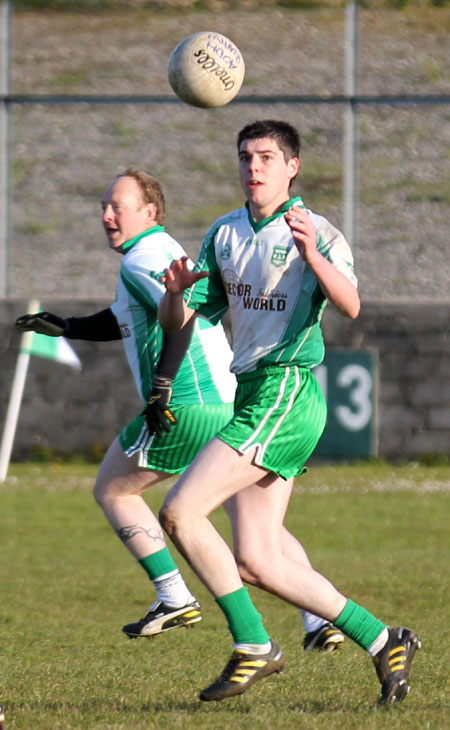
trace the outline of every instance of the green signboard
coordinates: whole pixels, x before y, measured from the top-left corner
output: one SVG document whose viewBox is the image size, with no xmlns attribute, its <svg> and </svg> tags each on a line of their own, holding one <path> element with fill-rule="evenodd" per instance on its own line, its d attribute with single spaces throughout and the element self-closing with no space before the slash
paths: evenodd
<svg viewBox="0 0 450 730">
<path fill-rule="evenodd" d="M 328 414 L 326 428 L 314 453 L 314 457 L 329 458 L 363 458 L 377 455 L 377 360 L 376 353 L 369 351 L 336 350 L 330 349 L 327 353 L 322 364 L 313 371 L 326 397 L 328 409 Z"/>
</svg>

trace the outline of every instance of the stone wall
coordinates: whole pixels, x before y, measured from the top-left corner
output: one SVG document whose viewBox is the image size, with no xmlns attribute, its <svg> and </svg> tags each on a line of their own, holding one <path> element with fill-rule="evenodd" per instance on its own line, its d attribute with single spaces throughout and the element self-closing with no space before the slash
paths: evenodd
<svg viewBox="0 0 450 730">
<path fill-rule="evenodd" d="M 349 347 L 361 349 L 373 348 L 378 354 L 379 361 L 378 424 L 379 456 L 387 458 L 408 458 L 435 453 L 450 454 L 450 301 L 416 302 L 379 302 L 373 301 L 364 303 L 359 318 L 355 321 L 347 321 L 329 309 L 324 318 L 324 335 L 328 347 Z"/>
<path fill-rule="evenodd" d="M 450 454 L 450 302 L 371 302 L 364 303 L 359 319 L 355 321 L 346 320 L 327 307 L 323 322 L 327 347 L 376 350 L 379 359 L 378 420 L 378 455 L 385 458 L 411 458 L 431 454 Z M 100 343 L 71 341 L 82 362 L 83 370 L 79 373 L 66 366 L 36 357 L 31 357 L 12 457 L 19 460 L 39 450 L 101 453 L 122 427 L 138 412 L 140 405 L 120 342 Z M 18 353 L 20 338 L 13 326 L 16 317 L 27 311 L 26 300 L 2 300 L 0 304 L 0 355 L 2 375 L 0 389 L 0 418 L 3 429 Z M 106 307 L 111 302 L 103 300 L 58 300 L 44 300 L 42 307 L 64 316 L 89 314 Z"/>
</svg>

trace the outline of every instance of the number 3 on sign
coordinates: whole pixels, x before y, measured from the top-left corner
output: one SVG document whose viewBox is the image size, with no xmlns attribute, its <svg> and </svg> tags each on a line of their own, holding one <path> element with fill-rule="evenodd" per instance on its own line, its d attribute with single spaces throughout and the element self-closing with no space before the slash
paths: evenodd
<svg viewBox="0 0 450 730">
<path fill-rule="evenodd" d="M 337 371 L 336 378 L 336 385 L 340 388 L 348 388 L 348 400 L 351 405 L 335 405 L 334 410 L 337 419 L 345 429 L 352 431 L 359 431 L 365 428 L 369 423 L 373 413 L 372 396 L 372 377 L 370 372 L 363 366 L 356 364 L 350 364 Z M 315 369 L 315 375 L 328 402 L 328 367 L 323 364 Z M 334 405 L 329 403 L 329 407 Z"/>
<path fill-rule="evenodd" d="M 372 388 L 372 380 L 371 375 L 367 369 L 357 364 L 351 364 L 346 366 L 338 373 L 337 380 L 338 387 L 347 387 L 352 386 L 348 396 L 353 409 L 342 405 L 336 407 L 336 414 L 339 421 L 348 429 L 354 431 L 362 430 L 370 421 L 372 414 L 372 402 L 371 398 Z"/>
</svg>

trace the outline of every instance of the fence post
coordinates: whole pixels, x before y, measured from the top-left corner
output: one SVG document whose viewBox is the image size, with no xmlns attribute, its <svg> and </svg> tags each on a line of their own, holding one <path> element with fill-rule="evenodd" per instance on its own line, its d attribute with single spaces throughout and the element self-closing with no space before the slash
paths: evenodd
<svg viewBox="0 0 450 730">
<path fill-rule="evenodd" d="M 346 87 L 345 91 L 348 98 L 344 112 L 344 159 L 343 184 L 344 234 L 352 249 L 354 258 L 356 259 L 358 233 L 357 229 L 358 193 L 358 159 L 359 145 L 358 122 L 358 108 L 355 98 L 358 92 L 358 67 L 359 45 L 358 12 L 358 2 L 355 0 L 348 3 L 346 7 L 346 41 L 345 45 L 346 75 Z"/>
<path fill-rule="evenodd" d="M 9 0 L 0 0 L 0 298 L 6 297 L 9 288 L 8 247 L 9 223 L 9 143 L 8 134 L 9 126 L 7 97 L 9 93 L 10 61 L 10 26 L 11 8 Z"/>
</svg>

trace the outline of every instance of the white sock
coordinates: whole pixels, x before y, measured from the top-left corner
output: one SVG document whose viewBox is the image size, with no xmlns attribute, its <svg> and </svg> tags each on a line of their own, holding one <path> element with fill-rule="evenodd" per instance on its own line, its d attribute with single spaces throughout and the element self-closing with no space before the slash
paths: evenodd
<svg viewBox="0 0 450 730">
<path fill-rule="evenodd" d="M 300 609 L 301 614 L 305 630 L 307 633 L 316 631 L 322 627 L 327 622 L 322 618 L 302 609 Z"/>
<path fill-rule="evenodd" d="M 370 656 L 373 657 L 384 647 L 389 637 L 388 627 L 386 627 L 377 638 L 370 646 L 367 650 Z"/>
<path fill-rule="evenodd" d="M 178 569 L 166 574 L 153 581 L 157 594 L 158 600 L 170 607 L 177 608 L 181 608 L 195 600 L 186 585 Z"/>
<path fill-rule="evenodd" d="M 264 644 L 255 644 L 235 643 L 234 648 L 245 653 L 259 655 L 266 654 L 270 651 L 272 646 L 272 642 L 270 641 Z"/>
</svg>

